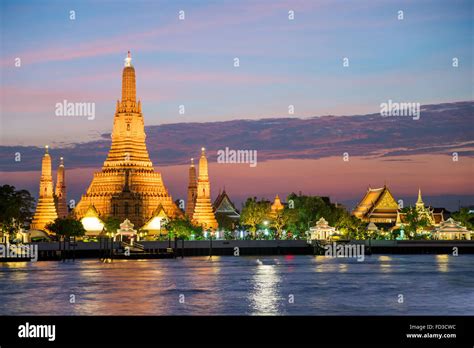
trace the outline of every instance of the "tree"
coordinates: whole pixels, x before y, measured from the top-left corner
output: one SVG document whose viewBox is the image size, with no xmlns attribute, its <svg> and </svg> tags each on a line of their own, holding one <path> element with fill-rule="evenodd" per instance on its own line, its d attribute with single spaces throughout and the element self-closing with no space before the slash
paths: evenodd
<svg viewBox="0 0 474 348">
<path fill-rule="evenodd" d="M 289 230 L 299 238 L 304 238 L 306 231 L 318 221 L 322 216 L 326 219 L 330 225 L 334 225 L 342 213 L 343 209 L 331 204 L 328 200 L 318 196 L 311 196 L 297 195 L 294 192 L 287 197 L 287 201 L 293 203 L 290 205 L 294 208 L 289 207 L 290 215 L 287 225 Z"/>
<path fill-rule="evenodd" d="M 366 239 L 369 237 L 367 230 L 367 224 L 354 216 L 350 214 L 345 210 L 335 225 L 336 228 L 343 234 L 344 234 L 347 239 L 358 240 Z"/>
<path fill-rule="evenodd" d="M 406 219 L 405 229 L 408 233 L 409 238 L 415 239 L 419 237 L 418 234 L 420 232 L 430 224 L 428 217 L 424 214 L 420 214 L 420 211 L 415 207 L 404 208 L 405 214 L 405 221 Z"/>
<path fill-rule="evenodd" d="M 451 214 L 451 217 L 455 220 L 461 223 L 461 225 L 465 227 L 470 230 L 474 230 L 474 214 L 470 214 L 468 208 L 461 208 L 460 210 Z"/>
<path fill-rule="evenodd" d="M 285 209 L 274 212 L 271 216 L 270 221 L 270 226 L 275 229 L 275 239 L 280 239 L 281 237 L 282 230 L 286 227 L 287 224 L 290 219 L 290 215 L 287 208 L 285 208 Z"/>
<path fill-rule="evenodd" d="M 70 237 L 75 236 L 83 236 L 86 232 L 81 222 L 71 217 L 64 218 L 58 218 L 53 222 L 46 225 L 46 228 L 50 231 L 54 233 L 58 236 Z"/>
<path fill-rule="evenodd" d="M 268 216 L 270 209 L 270 202 L 262 200 L 257 202 L 256 196 L 252 198 L 248 198 L 242 210 L 240 218 L 241 225 L 248 226 L 254 240 L 256 237 L 257 226 L 261 224 Z"/>
<path fill-rule="evenodd" d="M 35 206 L 34 204 L 35 200 L 27 190 L 15 190 L 15 187 L 10 185 L 4 185 L 0 187 L 0 225 L 2 232 L 11 233 L 15 232 L 28 220 L 32 218 L 33 214 L 32 212 Z"/>
<path fill-rule="evenodd" d="M 104 229 L 105 227 L 106 231 L 116 233 L 117 231 L 120 227 L 121 222 L 119 218 L 112 216 L 108 216 L 104 221 Z"/>
<path fill-rule="evenodd" d="M 173 237 L 185 239 L 190 239 L 192 233 L 196 239 L 200 239 L 203 234 L 203 229 L 201 226 L 197 226 L 193 225 L 189 219 L 185 218 L 176 218 L 178 219 L 173 219 L 168 222 L 166 226 L 169 234 L 173 239 Z"/>
</svg>

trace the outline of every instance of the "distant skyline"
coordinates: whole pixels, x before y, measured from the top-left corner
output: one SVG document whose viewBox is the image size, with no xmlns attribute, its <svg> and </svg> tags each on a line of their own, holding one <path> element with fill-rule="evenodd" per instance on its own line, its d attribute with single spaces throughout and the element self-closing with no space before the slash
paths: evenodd
<svg viewBox="0 0 474 348">
<path fill-rule="evenodd" d="M 389 99 L 418 102 L 425 104 L 472 100 L 472 2 L 468 1 L 253 1 L 122 1 L 118 2 L 90 1 L 6 1 L 1 2 L 2 30 L 1 69 L 2 145 L 41 145 L 57 142 L 77 142 L 94 139 L 110 130 L 116 100 L 120 97 L 120 74 L 126 52 L 131 49 L 137 73 L 137 94 L 142 101 L 146 125 L 154 125 L 179 122 L 202 122 L 275 117 L 366 114 L 378 112 L 380 103 Z M 95 102 L 96 114 L 94 121 L 79 117 L 63 118 L 54 115 L 55 104 L 64 100 L 75 102 Z M 452 57 L 459 58 L 459 67 L 452 68 Z M 288 105 L 295 105 L 295 115 L 288 115 Z M 288 20 L 288 10 L 294 10 L 295 20 Z M 179 10 L 185 11 L 185 20 L 178 20 Z M 404 20 L 397 20 L 398 10 L 404 11 Z M 233 67 L 235 57 L 240 59 L 240 68 Z M 179 114 L 179 105 L 185 105 L 185 115 Z M 349 67 L 342 67 L 345 56 L 349 59 Z M 21 58 L 21 67 L 15 67 L 15 58 Z M 70 10 L 75 11 L 75 20 L 70 20 Z"/>
</svg>

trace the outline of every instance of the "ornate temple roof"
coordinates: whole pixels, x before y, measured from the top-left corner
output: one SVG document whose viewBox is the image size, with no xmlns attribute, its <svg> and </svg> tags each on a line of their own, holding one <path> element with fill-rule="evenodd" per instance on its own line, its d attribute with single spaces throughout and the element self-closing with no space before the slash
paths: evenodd
<svg viewBox="0 0 474 348">
<path fill-rule="evenodd" d="M 461 225 L 461 223 L 456 221 L 451 218 L 447 220 L 442 222 L 438 228 L 436 229 L 435 233 L 469 233 L 470 231 L 465 227 Z"/>
<path fill-rule="evenodd" d="M 322 217 L 316 222 L 315 226 L 310 228 L 310 231 L 320 231 L 325 230 L 330 231 L 334 231 L 336 230 L 335 227 L 330 227 L 328 221 L 323 217 Z"/>
<path fill-rule="evenodd" d="M 232 213 L 240 217 L 240 215 L 234 204 L 232 202 L 224 189 L 217 197 L 214 202 L 213 204 L 215 213 Z"/>
<path fill-rule="evenodd" d="M 352 212 L 353 215 L 361 219 L 369 221 L 372 218 L 377 220 L 377 222 L 382 222 L 385 220 L 395 221 L 396 217 L 397 217 L 398 205 L 390 191 L 386 185 L 382 186 L 384 187 L 373 189 L 369 187 L 364 197 Z"/>
</svg>

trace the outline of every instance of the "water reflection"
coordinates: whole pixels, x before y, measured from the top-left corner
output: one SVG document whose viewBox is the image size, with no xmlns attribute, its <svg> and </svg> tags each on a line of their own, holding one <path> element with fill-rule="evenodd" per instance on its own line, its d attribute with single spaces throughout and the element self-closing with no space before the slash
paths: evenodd
<svg viewBox="0 0 474 348">
<path fill-rule="evenodd" d="M 438 271 L 443 272 L 448 272 L 449 270 L 448 263 L 449 265 L 449 255 L 445 254 L 446 255 L 436 255 L 436 259 Z"/>
<path fill-rule="evenodd" d="M 392 271 L 392 258 L 389 256 L 385 255 L 381 255 L 377 257 L 380 265 L 381 271 L 384 273 L 388 273 Z"/>
<path fill-rule="evenodd" d="M 166 260 L 128 261 L 115 260 L 111 263 L 102 263 L 97 260 L 77 260 L 73 262 L 45 262 L 9 264 L 0 268 L 0 315 L 217 315 L 273 315 L 278 314 L 301 315 L 382 315 L 393 314 L 393 305 L 379 300 L 402 284 L 410 284 L 410 306 L 404 307 L 403 314 L 416 315 L 468 315 L 474 313 L 474 303 L 471 291 L 474 277 L 474 255 L 451 257 L 447 255 L 401 255 L 379 256 L 374 255 L 363 263 L 350 259 L 305 256 L 283 257 L 198 257 Z M 75 294 L 76 303 L 70 303 L 70 294 Z M 293 294 L 295 301 L 289 304 L 288 294 Z M 185 303 L 178 302 L 181 293 L 185 296 Z"/>
<path fill-rule="evenodd" d="M 343 273 L 347 272 L 348 268 L 347 264 L 339 264 L 339 272 Z"/>
<path fill-rule="evenodd" d="M 279 300 L 278 291 L 278 285 L 280 280 L 275 265 L 267 265 L 261 264 L 257 266 L 256 272 L 252 279 L 253 287 L 251 297 L 251 304 L 252 314 L 260 315 L 279 314 L 279 308 L 278 304 Z"/>
</svg>

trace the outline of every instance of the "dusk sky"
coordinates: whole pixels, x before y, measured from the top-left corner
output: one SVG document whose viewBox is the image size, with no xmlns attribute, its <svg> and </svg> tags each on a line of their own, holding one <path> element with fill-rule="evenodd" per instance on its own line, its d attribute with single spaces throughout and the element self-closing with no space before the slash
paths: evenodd
<svg viewBox="0 0 474 348">
<path fill-rule="evenodd" d="M 81 164 L 68 162 L 67 146 L 99 140 L 111 131 L 116 102 L 121 92 L 121 73 L 127 50 L 131 51 L 137 77 L 137 96 L 142 102 L 145 124 L 149 126 L 175 123 L 208 122 L 250 119 L 376 114 L 387 100 L 436 104 L 473 100 L 472 1 L 145 1 L 2 1 L 0 5 L 1 27 L 0 57 L 1 81 L 0 157 L 4 163 L 13 157 L 16 147 L 50 145 L 66 157 L 66 165 L 88 173 L 83 177 L 71 171 L 70 192 L 83 193 L 100 163 Z M 233 168 L 226 172 L 220 169 L 210 173 L 214 197 L 219 186 L 232 187 L 239 199 L 249 195 L 273 196 L 303 189 L 308 193 L 331 195 L 341 201 L 362 198 L 367 185 L 380 186 L 388 179 L 399 191 L 399 195 L 414 196 L 418 187 L 425 185 L 428 195 L 470 195 L 464 203 L 472 203 L 473 155 L 470 151 L 454 171 L 443 165 L 443 159 L 450 161 L 450 153 L 410 153 L 403 163 L 404 176 L 396 174 L 401 165 L 392 167 L 359 155 L 364 164 L 345 173 L 334 163 L 324 168 L 339 168 L 339 175 L 318 173 L 319 187 L 315 187 L 307 172 L 320 167 L 321 155 L 295 165 L 300 174 L 280 182 L 276 170 L 295 157 L 292 148 L 267 162 L 252 173 L 236 177 Z M 36 195 L 41 158 L 35 153 L 36 171 L 26 164 L 4 171 L 0 181 L 28 188 Z M 174 197 L 184 195 L 186 184 L 186 165 L 167 161 L 168 169 L 163 169 L 164 180 Z M 64 101 L 96 103 L 96 118 L 55 116 L 55 105 Z M 183 177 L 176 174 L 165 175 L 174 168 L 180 168 Z M 288 115 L 288 105 L 295 105 L 295 115 Z M 471 132 L 463 135 L 463 142 L 473 139 Z M 288 20 L 289 10 L 295 10 L 295 20 Z M 159 158 L 151 158 L 158 169 L 162 164 Z M 185 11 L 185 20 L 178 20 L 179 10 Z M 239 58 L 241 67 L 234 67 L 234 58 Z M 459 67 L 452 67 L 453 58 L 458 58 Z M 185 115 L 179 113 L 179 105 L 185 105 Z M 451 133 L 454 146 L 460 138 Z M 15 66 L 15 58 L 21 58 L 21 66 Z M 342 66 L 346 56 L 349 60 L 349 67 Z M 70 10 L 75 11 L 75 20 L 70 19 Z M 396 18 L 402 9 L 404 20 Z M 335 154 L 327 153 L 328 160 Z"/>
<path fill-rule="evenodd" d="M 378 112 L 380 103 L 389 99 L 419 102 L 425 104 L 472 99 L 472 1 L 173 1 L 2 1 L 1 5 L 2 21 L 2 123 L 4 144 L 42 145 L 46 143 L 80 141 L 110 130 L 115 103 L 120 96 L 120 74 L 126 52 L 131 50 L 137 73 L 137 92 L 142 101 L 146 125 L 166 123 L 288 116 L 288 105 L 295 105 L 295 116 L 344 115 Z M 62 119 L 54 116 L 55 104 L 64 100 L 75 102 L 96 102 L 96 119 Z M 454 72 L 451 64 L 452 57 L 458 57 L 461 65 Z M 185 10 L 185 21 L 178 20 L 178 10 Z M 288 21 L 288 10 L 295 10 L 295 20 Z M 398 10 L 404 10 L 404 21 L 397 20 Z M 240 58 L 240 68 L 233 68 L 234 57 Z M 178 111 L 179 105 L 185 105 L 186 113 L 181 116 Z M 76 20 L 69 20 L 69 10 L 75 10 Z M 343 57 L 349 58 L 349 68 L 343 68 Z M 21 58 L 21 68 L 14 65 L 16 57 Z"/>
</svg>

